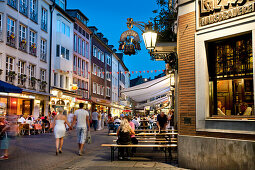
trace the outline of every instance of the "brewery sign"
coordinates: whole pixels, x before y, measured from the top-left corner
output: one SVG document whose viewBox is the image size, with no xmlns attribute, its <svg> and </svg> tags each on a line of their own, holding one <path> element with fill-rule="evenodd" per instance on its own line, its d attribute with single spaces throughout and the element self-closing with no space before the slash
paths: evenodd
<svg viewBox="0 0 255 170">
<path fill-rule="evenodd" d="M 200 13 L 199 24 L 200 26 L 204 26 L 215 23 L 219 22 L 232 18 L 250 13 L 255 11 L 255 0 L 201 0 L 199 4 L 200 6 Z"/>
</svg>

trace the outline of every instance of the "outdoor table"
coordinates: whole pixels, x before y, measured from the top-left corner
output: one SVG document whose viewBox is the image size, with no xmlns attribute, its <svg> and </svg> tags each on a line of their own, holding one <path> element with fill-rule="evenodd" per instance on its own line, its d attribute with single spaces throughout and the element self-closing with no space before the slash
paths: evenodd
<svg viewBox="0 0 255 170">
<path fill-rule="evenodd" d="M 172 132 L 168 132 L 166 133 L 139 133 L 134 135 L 137 136 L 165 136 L 174 135 L 178 135 L 178 133 Z M 111 136 L 115 136 L 118 134 L 116 133 L 110 133 L 107 135 Z"/>
</svg>

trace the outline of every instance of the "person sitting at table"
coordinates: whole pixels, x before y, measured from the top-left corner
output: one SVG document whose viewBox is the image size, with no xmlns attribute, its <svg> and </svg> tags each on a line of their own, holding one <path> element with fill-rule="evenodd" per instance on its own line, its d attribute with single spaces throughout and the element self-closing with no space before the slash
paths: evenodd
<svg viewBox="0 0 255 170">
<path fill-rule="evenodd" d="M 122 145 L 127 145 L 132 144 L 131 139 L 131 135 L 135 135 L 135 133 L 133 129 L 131 127 L 127 119 L 123 119 L 121 122 L 120 126 L 117 131 L 118 141 L 117 139 L 117 144 Z M 123 160 L 125 150 L 126 150 L 127 156 L 128 161 L 130 158 L 131 153 L 130 152 L 130 148 L 119 147 L 118 150 L 119 148 L 119 159 L 122 160 Z"/>
<path fill-rule="evenodd" d="M 27 124 L 29 124 L 29 128 L 32 129 L 33 129 L 33 122 L 31 117 L 28 117 L 26 121 Z"/>
<path fill-rule="evenodd" d="M 116 116 L 114 122 L 114 124 L 120 124 L 121 123 L 121 119 L 120 121 L 119 117 Z"/>
<path fill-rule="evenodd" d="M 165 130 L 167 125 L 168 118 L 167 117 L 164 113 L 165 112 L 160 112 L 162 113 L 158 114 L 157 119 L 157 126 L 159 130 L 159 133 L 161 130 Z"/>
<path fill-rule="evenodd" d="M 241 115 L 246 116 L 250 116 L 252 111 L 252 108 L 247 106 L 249 105 L 246 103 L 242 103 L 240 107 L 241 111 Z"/>
<path fill-rule="evenodd" d="M 225 114 L 222 110 L 223 106 L 222 108 L 222 104 L 221 101 L 218 101 L 217 104 L 218 108 L 217 109 L 217 114 L 220 116 L 225 116 Z"/>
<path fill-rule="evenodd" d="M 20 115 L 20 119 L 19 117 L 18 122 L 22 124 L 25 123 L 26 119 L 22 116 L 24 115 Z"/>
</svg>

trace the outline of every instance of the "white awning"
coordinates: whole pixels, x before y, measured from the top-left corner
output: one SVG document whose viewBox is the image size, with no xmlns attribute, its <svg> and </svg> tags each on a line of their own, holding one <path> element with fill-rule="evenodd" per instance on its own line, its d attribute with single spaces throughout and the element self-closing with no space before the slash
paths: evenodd
<svg viewBox="0 0 255 170">
<path fill-rule="evenodd" d="M 165 94 L 169 92 L 170 90 L 170 75 L 168 75 L 145 83 L 132 87 L 122 90 L 121 92 L 130 97 L 135 101 L 138 102 L 145 101 L 151 98 Z"/>
<path fill-rule="evenodd" d="M 136 106 L 137 109 L 141 109 L 142 107 L 142 109 L 146 106 L 151 106 L 162 103 L 163 102 L 168 101 L 168 96 L 164 96 L 164 97 L 154 100 L 150 102 L 149 102 L 139 105 Z"/>
</svg>

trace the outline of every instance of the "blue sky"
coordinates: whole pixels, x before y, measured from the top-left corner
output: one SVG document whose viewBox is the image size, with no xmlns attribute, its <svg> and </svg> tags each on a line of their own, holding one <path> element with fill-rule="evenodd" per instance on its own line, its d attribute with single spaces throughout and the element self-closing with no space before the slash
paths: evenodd
<svg viewBox="0 0 255 170">
<path fill-rule="evenodd" d="M 110 44 L 114 45 L 118 51 L 118 43 L 121 33 L 127 30 L 126 21 L 127 18 L 132 18 L 136 21 L 148 22 L 150 18 L 156 15 L 152 13 L 153 10 L 158 9 L 158 5 L 156 4 L 156 0 L 130 0 L 126 1 L 122 0 L 99 0 L 95 1 L 91 0 L 67 0 L 67 9 L 80 9 L 89 19 L 88 26 L 96 26 L 99 32 L 102 32 L 106 38 L 108 38 Z M 154 61 L 150 60 L 150 56 L 144 45 L 143 40 L 141 46 L 142 50 L 136 55 L 130 56 L 124 56 L 124 62 L 127 67 L 130 71 L 138 71 L 157 70 L 161 70 L 165 68 L 165 63 L 162 61 Z M 159 73 L 144 73 L 142 77 L 153 77 Z M 139 29 L 135 28 L 133 29 L 138 32 L 141 40 L 142 40 L 142 32 Z M 140 74 L 131 74 L 131 78 L 135 78 Z"/>
</svg>

